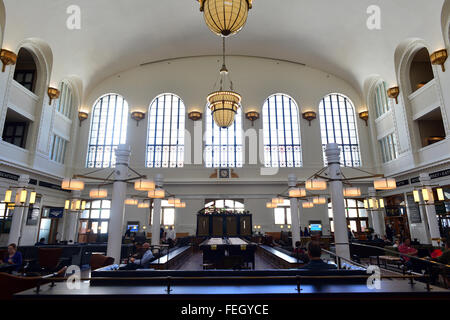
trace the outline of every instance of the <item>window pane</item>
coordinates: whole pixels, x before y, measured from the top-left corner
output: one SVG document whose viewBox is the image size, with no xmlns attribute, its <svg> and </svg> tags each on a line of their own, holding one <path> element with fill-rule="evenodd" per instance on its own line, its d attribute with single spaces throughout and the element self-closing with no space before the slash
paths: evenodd
<svg viewBox="0 0 450 320">
<path fill-rule="evenodd" d="M 174 225 L 175 223 L 175 209 L 171 208 L 165 208 L 164 213 L 164 225 Z"/>
<path fill-rule="evenodd" d="M 323 150 L 323 156 L 325 165 L 327 165 L 326 157 L 325 153 L 326 145 L 330 143 L 336 143 L 340 146 L 341 152 L 341 166 L 356 167 L 361 166 L 360 153 L 360 149 L 358 140 L 358 136 L 355 124 L 355 109 L 353 103 L 346 97 L 340 94 L 331 94 L 323 98 L 319 106 L 319 110 Z"/>
<path fill-rule="evenodd" d="M 278 225 L 284 225 L 285 223 L 285 213 L 284 208 L 278 208 L 274 209 L 275 224 Z"/>
<path fill-rule="evenodd" d="M 86 164 L 87 168 L 102 168 L 115 167 L 115 156 L 114 152 L 118 145 L 126 143 L 126 133 L 128 118 L 128 104 L 124 98 L 116 94 L 108 94 L 100 98 L 94 105 L 92 115 L 92 120 Z"/>
<path fill-rule="evenodd" d="M 160 95 L 150 104 L 147 141 L 146 166 L 153 168 L 176 168 L 184 166 L 184 141 L 185 119 L 185 107 L 184 102 L 177 96 L 169 93 Z"/>
<path fill-rule="evenodd" d="M 263 124 L 264 146 L 264 161 L 266 167 L 302 167 L 302 154 L 300 140 L 300 134 L 299 113 L 297 103 L 289 96 L 282 94 L 277 94 L 269 97 L 266 101 L 263 107 Z"/>
</svg>

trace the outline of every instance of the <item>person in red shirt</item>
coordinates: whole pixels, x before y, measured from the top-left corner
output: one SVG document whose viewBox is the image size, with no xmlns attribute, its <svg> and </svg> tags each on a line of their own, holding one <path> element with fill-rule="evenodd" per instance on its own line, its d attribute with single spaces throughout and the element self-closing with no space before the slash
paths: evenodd
<svg viewBox="0 0 450 320">
<path fill-rule="evenodd" d="M 407 239 L 405 239 L 403 243 L 398 247 L 398 251 L 403 254 L 406 254 L 410 256 L 417 256 L 418 252 L 418 250 L 412 247 L 411 246 L 411 241 L 408 237 Z M 407 256 L 402 256 L 405 262 L 405 264 L 408 268 L 412 268 L 412 265 L 411 258 Z"/>
</svg>

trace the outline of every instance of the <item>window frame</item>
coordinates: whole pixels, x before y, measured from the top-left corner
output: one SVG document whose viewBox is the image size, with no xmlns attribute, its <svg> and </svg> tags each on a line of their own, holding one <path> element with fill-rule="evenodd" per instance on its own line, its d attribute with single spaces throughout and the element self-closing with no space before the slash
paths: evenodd
<svg viewBox="0 0 450 320">
<path fill-rule="evenodd" d="M 147 144 L 146 145 L 146 168 L 180 168 L 184 167 L 185 144 L 185 128 L 186 108 L 183 100 L 178 95 L 171 93 L 163 93 L 154 98 L 149 107 L 148 112 Z M 173 128 L 174 122 L 174 108 L 177 108 L 176 128 Z M 167 118 L 170 120 L 170 128 L 167 132 L 165 128 Z M 171 102 L 169 108 L 166 102 L 166 97 L 170 97 Z M 156 114 L 153 118 L 152 109 L 156 107 Z M 160 111 L 163 111 L 162 120 L 159 121 Z M 176 136 L 176 143 L 172 143 L 174 133 Z M 170 107 L 170 116 L 166 117 L 166 113 Z M 163 98 L 163 105 L 161 108 L 159 100 Z M 162 124 L 162 130 L 158 130 L 158 124 Z M 159 161 L 155 158 L 160 154 Z M 152 153 L 153 159 L 149 160 Z M 165 133 L 169 134 L 168 138 Z M 176 102 L 174 106 L 174 98 Z M 150 143 L 152 139 L 154 143 Z M 160 143 L 156 142 L 160 139 Z M 176 157 L 174 161 L 172 157 Z M 167 139 L 168 143 L 165 143 Z"/>
<path fill-rule="evenodd" d="M 127 131 L 129 112 L 129 105 L 127 101 L 122 95 L 114 93 L 109 93 L 100 97 L 94 104 L 92 111 L 92 117 L 87 150 L 86 163 L 87 168 L 115 168 L 115 151 L 120 144 L 125 144 L 127 140 Z M 109 111 L 114 112 L 113 121 L 109 123 Z M 114 97 L 115 106 L 111 108 L 110 103 L 112 104 L 111 97 Z M 108 131 L 108 124 L 113 124 L 113 128 Z M 118 106 L 117 102 L 120 97 L 122 105 Z M 109 161 L 105 161 L 105 155 L 109 155 Z M 116 125 L 120 125 L 120 130 L 115 130 Z M 121 117 L 119 117 L 117 113 L 120 109 Z M 92 139 L 96 139 L 96 144 L 92 143 Z M 118 138 L 118 143 L 114 143 L 115 138 Z M 104 100 L 107 99 L 107 102 L 104 107 Z M 107 135 L 112 132 L 110 139 Z M 106 143 L 107 139 L 111 141 L 111 143 Z M 96 158 L 101 155 L 101 160 Z M 104 132 L 101 130 L 104 124 Z M 94 133 L 96 133 L 96 138 L 94 138 Z M 102 144 L 98 139 L 102 139 Z M 101 111 L 97 111 L 99 107 Z M 119 132 L 117 137 L 116 132 Z M 105 111 L 106 115 L 102 113 Z"/>
<path fill-rule="evenodd" d="M 337 143 L 341 150 L 340 160 L 341 162 L 341 166 L 348 167 L 362 167 L 362 163 L 356 114 L 354 103 L 346 96 L 340 93 L 331 93 L 322 98 L 319 105 L 319 113 L 321 132 L 324 165 L 327 166 L 327 160 L 325 152 L 327 143 Z M 327 109 L 331 110 L 331 115 L 328 115 L 326 111 Z M 340 102 L 342 98 L 344 104 L 342 107 Z M 357 143 L 352 143 L 352 138 L 354 138 Z M 327 119 L 331 117 L 331 124 Z M 334 113 L 333 110 L 337 110 L 337 114 Z M 337 117 L 339 121 L 335 121 Z M 343 116 L 346 121 L 343 121 Z M 339 138 L 342 142 L 339 143 Z"/>
<path fill-rule="evenodd" d="M 299 113 L 299 108 L 297 102 L 289 95 L 282 93 L 278 93 L 272 95 L 267 98 L 263 106 L 263 128 L 264 150 L 264 162 L 265 167 L 280 168 L 280 167 L 299 168 L 303 166 L 302 156 L 301 125 Z M 275 111 L 275 117 L 271 117 L 271 101 L 276 106 L 272 109 Z M 281 109 L 276 105 L 281 97 Z M 284 140 L 284 143 L 280 144 L 280 139 Z M 284 161 L 280 160 L 284 154 Z M 277 113 L 282 112 L 281 117 Z M 298 131 L 295 130 L 295 125 L 298 129 Z M 284 103 L 289 103 L 288 107 Z M 274 133 L 277 137 L 272 137 Z M 290 144 L 287 139 L 291 139 Z M 298 139 L 297 143 L 293 140 Z M 275 129 L 271 128 L 275 125 Z M 283 120 L 279 121 L 280 118 Z"/>
<path fill-rule="evenodd" d="M 235 116 L 235 120 L 232 125 L 228 128 L 223 129 L 218 127 L 213 119 L 209 105 L 207 105 L 206 108 L 205 139 L 204 158 L 205 160 L 205 168 L 242 168 L 244 160 L 244 146 L 243 123 L 243 113 L 242 108 L 239 108 Z M 222 143 L 224 139 L 224 134 L 226 134 L 226 139 L 227 143 Z M 218 139 L 220 143 L 215 143 L 216 139 Z M 232 142 L 230 145 L 230 139 Z"/>
</svg>

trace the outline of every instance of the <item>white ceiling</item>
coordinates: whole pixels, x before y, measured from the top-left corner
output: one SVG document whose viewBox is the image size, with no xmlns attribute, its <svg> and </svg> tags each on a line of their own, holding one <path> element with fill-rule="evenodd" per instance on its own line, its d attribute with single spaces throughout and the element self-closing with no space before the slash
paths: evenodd
<svg viewBox="0 0 450 320">
<path fill-rule="evenodd" d="M 15 49 L 23 39 L 34 37 L 43 39 L 52 49 L 54 58 L 51 82 L 56 82 L 69 75 L 79 76 L 88 92 L 100 81 L 109 76 L 147 62 L 179 57 L 216 54 L 220 53 L 220 40 L 207 29 L 196 0 L 4 0 L 7 20 L 3 47 Z M 401 41 L 411 37 L 423 38 L 432 49 L 442 48 L 444 44 L 441 28 L 441 10 L 445 0 L 255 0 L 245 28 L 229 41 L 228 54 L 259 56 L 295 61 L 329 72 L 347 80 L 361 93 L 364 81 L 370 75 L 379 74 L 390 84 L 395 83 L 394 62 L 394 51 Z M 74 4 L 81 6 L 82 27 L 77 32 L 66 29 L 67 7 Z M 371 5 L 381 6 L 382 30 L 372 32 L 366 27 L 367 9 Z"/>
</svg>

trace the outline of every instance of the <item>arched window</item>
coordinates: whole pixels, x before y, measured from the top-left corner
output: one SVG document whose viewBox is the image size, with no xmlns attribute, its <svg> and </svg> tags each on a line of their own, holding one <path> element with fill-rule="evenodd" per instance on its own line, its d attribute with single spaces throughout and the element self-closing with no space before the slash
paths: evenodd
<svg viewBox="0 0 450 320">
<path fill-rule="evenodd" d="M 184 167 L 184 141 L 185 119 L 185 106 L 182 100 L 178 96 L 168 93 L 160 95 L 154 99 L 150 106 L 146 159 L 146 166 L 152 168 Z"/>
<path fill-rule="evenodd" d="M 37 68 L 35 60 L 31 52 L 25 48 L 21 48 L 18 53 L 17 58 L 14 75 L 14 80 L 21 84 L 25 88 L 34 93 L 35 93 L 37 78 Z"/>
<path fill-rule="evenodd" d="M 302 167 L 302 157 L 300 133 L 299 114 L 298 107 L 295 101 L 289 96 L 282 94 L 276 94 L 269 97 L 266 101 L 263 107 L 264 152 L 265 164 L 266 167 Z"/>
<path fill-rule="evenodd" d="M 411 63 L 410 70 L 410 78 L 412 93 L 421 88 L 429 82 L 434 79 L 434 75 L 430 58 L 430 54 L 426 48 L 423 48 L 417 52 L 414 57 Z"/>
<path fill-rule="evenodd" d="M 235 122 L 228 128 L 223 129 L 216 125 L 213 119 L 210 109 L 207 106 L 206 115 L 205 149 L 205 165 L 209 168 L 218 168 L 241 167 L 243 166 L 243 154 L 242 117 L 242 110 L 240 107 L 238 110 L 235 118 Z"/>
<path fill-rule="evenodd" d="M 355 111 L 353 103 L 347 97 L 340 94 L 330 94 L 323 98 L 319 107 L 321 131 L 323 150 L 325 153 L 326 145 L 330 143 L 337 143 L 341 148 L 341 165 L 349 167 L 357 167 L 361 166 L 360 151 L 357 130 L 356 126 Z M 324 152 L 324 160 L 326 166 L 327 164 L 326 157 Z"/>
<path fill-rule="evenodd" d="M 72 110 L 73 98 L 72 91 L 70 87 L 67 83 L 63 82 L 61 82 L 60 87 L 60 96 L 58 100 L 57 101 L 57 106 L 56 110 L 65 116 L 69 118 L 71 118 L 72 114 Z"/>
<path fill-rule="evenodd" d="M 390 101 L 387 96 L 387 85 L 385 81 L 381 82 L 376 86 L 374 100 L 374 105 L 376 109 L 376 116 L 377 118 L 381 116 L 387 112 L 390 111 L 391 107 L 390 105 Z"/>
<path fill-rule="evenodd" d="M 107 94 L 98 99 L 93 108 L 92 117 L 92 121 L 89 139 L 87 161 L 86 167 L 91 168 L 102 168 L 115 167 L 115 151 L 120 144 L 125 144 L 127 139 L 128 105 L 127 101 L 121 96 L 117 94 Z"/>
</svg>

